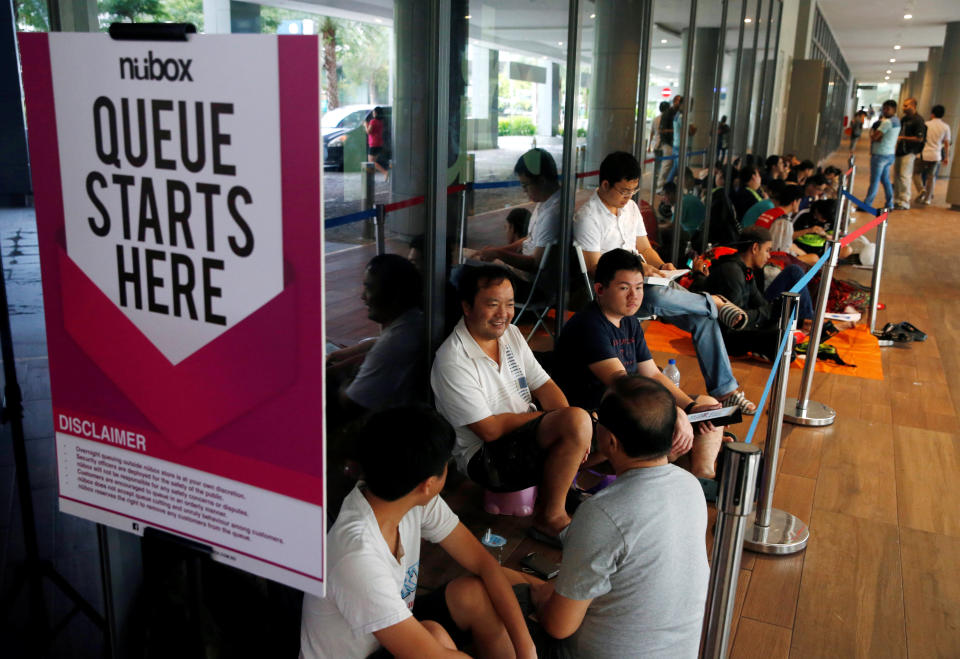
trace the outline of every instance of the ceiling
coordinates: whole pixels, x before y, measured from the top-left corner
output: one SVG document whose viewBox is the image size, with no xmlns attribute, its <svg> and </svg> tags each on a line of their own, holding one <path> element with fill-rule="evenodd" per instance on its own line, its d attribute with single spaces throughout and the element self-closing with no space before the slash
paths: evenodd
<svg viewBox="0 0 960 659">
<path fill-rule="evenodd" d="M 960 0 L 890 0 L 874 3 L 861 3 L 848 0 L 819 0 L 818 4 L 855 79 L 862 83 L 883 82 L 886 75 L 890 76 L 889 83 L 899 83 L 929 58 L 929 48 L 943 45 L 946 23 L 960 20 Z M 905 13 L 913 14 L 913 19 L 904 20 Z M 894 45 L 901 45 L 901 50 L 894 50 Z M 895 63 L 888 62 L 890 58 L 896 59 Z"/>
<path fill-rule="evenodd" d="M 829 25 L 855 79 L 862 83 L 884 82 L 886 74 L 892 84 L 898 83 L 929 57 L 929 47 L 943 45 L 946 22 L 960 21 L 960 0 L 885 0 L 874 4 L 845 0 L 819 0 L 818 4 Z M 470 15 L 470 37 L 474 43 L 507 49 L 521 54 L 558 61 L 566 59 L 567 0 L 463 0 Z M 679 34 L 689 23 L 690 0 L 654 0 L 654 28 L 652 37 L 651 74 L 663 78 L 674 75 L 682 65 L 682 51 Z M 392 24 L 395 0 L 260 0 L 266 4 L 302 9 L 355 20 Z M 698 2 L 697 27 L 718 26 L 720 22 L 719 1 Z M 585 45 L 593 42 L 592 14 L 596 7 L 596 0 L 581 0 L 581 37 Z M 742 0 L 729 0 L 727 51 L 735 48 Z M 755 19 L 747 29 L 744 47 L 750 47 Z M 592 60 L 592 48 L 585 48 L 582 54 L 584 63 Z M 756 6 L 753 0 L 747 0 L 747 15 L 752 16 Z M 905 12 L 914 15 L 911 20 L 903 19 Z"/>
</svg>

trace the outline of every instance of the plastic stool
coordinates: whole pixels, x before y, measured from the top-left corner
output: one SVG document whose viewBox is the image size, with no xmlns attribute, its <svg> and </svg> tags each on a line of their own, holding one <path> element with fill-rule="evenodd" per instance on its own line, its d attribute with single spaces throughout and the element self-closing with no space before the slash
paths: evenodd
<svg viewBox="0 0 960 659">
<path fill-rule="evenodd" d="M 537 487 L 533 486 L 523 490 L 511 492 L 493 492 L 485 489 L 483 497 L 483 505 L 486 512 L 497 515 L 509 515 L 523 517 L 532 515 L 537 495 Z"/>
</svg>

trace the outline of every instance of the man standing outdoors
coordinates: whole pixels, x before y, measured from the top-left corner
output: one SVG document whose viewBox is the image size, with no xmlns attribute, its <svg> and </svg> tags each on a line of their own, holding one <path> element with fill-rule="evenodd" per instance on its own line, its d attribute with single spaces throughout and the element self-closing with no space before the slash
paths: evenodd
<svg viewBox="0 0 960 659">
<path fill-rule="evenodd" d="M 911 188 L 915 159 L 923 151 L 925 140 L 926 127 L 924 122 L 917 112 L 917 103 L 915 98 L 909 98 L 904 101 L 903 108 L 904 113 L 901 123 L 901 130 L 896 146 L 894 171 L 895 187 L 895 210 L 906 210 L 910 208 L 912 192 Z"/>
<path fill-rule="evenodd" d="M 600 406 L 596 450 L 608 458 L 618 480 L 579 506 L 566 536 L 558 579 L 533 589 L 539 619 L 547 634 L 561 640 L 562 655 L 588 658 L 611 657 L 678 657 L 694 659 L 698 654 L 709 576 L 705 542 L 707 508 L 700 486 L 693 476 L 668 462 L 677 411 L 674 399 L 662 384 L 638 375 L 618 379 Z"/>
<path fill-rule="evenodd" d="M 870 131 L 871 147 L 870 174 L 870 182 L 867 195 L 863 202 L 868 206 L 872 205 L 877 193 L 879 185 L 883 183 L 886 199 L 886 207 L 892 207 L 894 202 L 894 191 L 889 176 L 891 167 L 894 161 L 897 141 L 901 127 L 900 122 L 896 115 L 897 105 L 896 101 L 888 100 L 883 103 L 879 125 Z"/>
<path fill-rule="evenodd" d="M 671 175 L 675 166 L 676 158 L 666 159 L 674 154 L 674 130 L 675 124 L 674 119 L 679 112 L 684 98 L 679 95 L 674 97 L 672 105 L 661 113 L 659 126 L 660 146 L 664 160 L 661 161 L 660 178 L 658 182 L 658 190 L 662 190 L 664 184 L 671 179 Z"/>
<path fill-rule="evenodd" d="M 920 159 L 915 166 L 914 185 L 921 191 L 914 203 L 926 205 L 932 202 L 938 169 L 938 165 L 948 166 L 949 160 L 949 154 L 951 134 L 949 125 L 941 119 L 945 113 L 944 105 L 937 105 L 933 106 L 930 120 L 926 122 L 926 139 Z"/>
<path fill-rule="evenodd" d="M 584 409 L 569 407 L 566 397 L 537 361 L 518 328 L 511 324 L 514 313 L 514 290 L 507 271 L 495 265 L 466 269 L 460 280 L 458 290 L 464 316 L 437 352 L 430 379 L 438 410 L 456 429 L 456 444 L 453 454 L 461 471 L 487 489 L 512 492 L 539 485 L 537 507 L 530 536 L 558 547 L 558 534 L 571 523 L 565 508 L 566 494 L 582 461 L 587 457 L 592 435 L 592 421 Z"/>
</svg>

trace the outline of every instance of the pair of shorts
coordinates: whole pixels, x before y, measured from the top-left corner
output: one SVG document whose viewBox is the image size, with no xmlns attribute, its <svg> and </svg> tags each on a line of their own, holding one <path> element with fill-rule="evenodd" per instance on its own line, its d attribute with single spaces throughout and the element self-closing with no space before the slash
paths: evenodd
<svg viewBox="0 0 960 659">
<path fill-rule="evenodd" d="M 537 433 L 543 414 L 531 420 L 496 440 L 485 443 L 469 461 L 467 472 L 469 478 L 489 490 L 496 492 L 510 492 L 522 490 L 540 484 L 546 450 L 540 446 L 537 440 Z"/>
<path fill-rule="evenodd" d="M 383 150 L 383 146 L 368 146 L 367 153 L 371 156 L 379 156 Z"/>
</svg>

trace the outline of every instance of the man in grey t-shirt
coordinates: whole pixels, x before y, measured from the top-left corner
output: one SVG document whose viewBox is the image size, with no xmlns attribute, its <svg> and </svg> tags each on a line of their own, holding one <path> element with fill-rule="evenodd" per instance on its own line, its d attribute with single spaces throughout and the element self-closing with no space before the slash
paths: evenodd
<svg viewBox="0 0 960 659">
<path fill-rule="evenodd" d="M 600 406 L 596 449 L 608 458 L 617 474 L 617 481 L 581 505 L 563 537 L 563 557 L 557 582 L 536 589 L 539 619 L 548 634 L 562 640 L 561 655 L 577 657 L 697 657 L 709 576 L 705 542 L 707 511 L 701 488 L 693 475 L 667 463 L 676 411 L 672 396 L 659 382 L 640 376 L 628 376 L 616 381 Z"/>
</svg>

